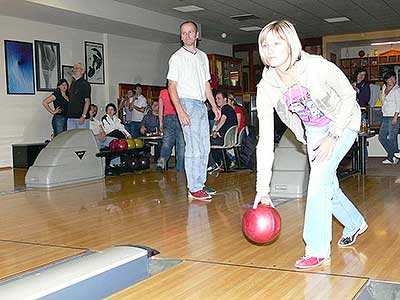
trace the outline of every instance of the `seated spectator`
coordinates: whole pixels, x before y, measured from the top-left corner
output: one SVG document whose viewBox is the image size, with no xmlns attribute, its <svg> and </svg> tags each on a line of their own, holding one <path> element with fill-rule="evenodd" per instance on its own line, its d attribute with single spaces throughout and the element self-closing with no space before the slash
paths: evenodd
<svg viewBox="0 0 400 300">
<path fill-rule="evenodd" d="M 221 118 L 216 124 L 212 132 L 210 141 L 211 145 L 224 145 L 224 138 L 225 134 L 230 127 L 238 125 L 238 122 L 236 114 L 234 110 L 228 103 L 228 97 L 226 93 L 219 90 L 216 94 L 216 101 L 217 105 L 221 108 Z M 211 149 L 211 157 L 209 161 L 209 171 L 215 171 L 221 169 L 222 163 L 223 158 L 221 150 Z M 230 165 L 230 162 L 227 162 L 228 166 Z"/>
<path fill-rule="evenodd" d="M 111 103 L 109 103 L 106 107 L 106 113 L 102 118 L 102 125 L 105 132 L 107 136 L 112 137 L 119 138 L 117 139 L 124 138 L 131 138 L 130 134 L 125 128 L 121 122 L 121 121 L 116 115 L 116 108 L 115 104 Z"/>
<path fill-rule="evenodd" d="M 90 104 L 89 108 L 90 128 L 92 131 L 96 139 L 99 149 L 101 149 L 105 147 L 108 147 L 111 141 L 117 138 L 107 136 L 100 121 L 99 120 L 95 118 L 97 114 L 98 108 L 95 104 Z M 115 157 L 117 158 L 112 159 L 110 164 L 111 166 L 120 165 L 121 162 L 120 157 Z"/>
<path fill-rule="evenodd" d="M 245 117 L 243 109 L 237 102 L 235 98 L 232 94 L 228 94 L 228 103 L 234 110 L 236 114 L 238 123 L 238 133 L 240 133 L 245 126 Z"/>
<path fill-rule="evenodd" d="M 158 114 L 159 108 L 159 104 L 157 100 L 154 100 L 151 105 L 151 109 L 143 118 L 140 128 L 140 132 L 142 135 L 151 134 L 158 134 L 159 132 L 159 118 Z"/>
<path fill-rule="evenodd" d="M 140 133 L 144 136 L 149 135 L 159 135 L 159 115 L 158 117 L 159 111 L 159 104 L 157 100 L 154 100 L 151 105 L 151 109 L 148 112 L 143 118 L 140 129 Z M 160 136 L 157 140 L 149 140 L 145 143 L 154 147 L 154 157 L 155 163 L 159 159 L 162 143 Z"/>
</svg>

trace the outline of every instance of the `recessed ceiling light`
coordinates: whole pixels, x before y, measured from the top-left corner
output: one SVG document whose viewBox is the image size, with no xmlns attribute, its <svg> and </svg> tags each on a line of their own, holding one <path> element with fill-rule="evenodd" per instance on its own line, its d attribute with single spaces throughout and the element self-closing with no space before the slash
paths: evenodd
<svg viewBox="0 0 400 300">
<path fill-rule="evenodd" d="M 350 19 L 346 17 L 334 17 L 336 18 L 331 18 L 323 19 L 327 22 L 330 23 L 334 23 L 343 22 L 350 21 Z"/>
<path fill-rule="evenodd" d="M 231 18 L 238 21 L 242 21 L 249 20 L 258 19 L 260 18 L 252 14 L 242 14 L 238 15 L 230 16 L 230 18 Z"/>
<path fill-rule="evenodd" d="M 191 12 L 204 10 L 204 8 L 193 5 L 189 5 L 187 6 L 183 6 L 172 8 L 175 10 L 177 10 L 183 12 Z"/>
<path fill-rule="evenodd" d="M 239 28 L 240 30 L 247 31 L 258 31 L 262 29 L 261 27 L 257 26 L 250 26 L 248 27 L 243 27 Z"/>
<path fill-rule="evenodd" d="M 379 42 L 371 43 L 372 46 L 381 45 L 387 45 L 396 44 L 400 44 L 400 41 L 389 41 L 387 42 Z"/>
</svg>

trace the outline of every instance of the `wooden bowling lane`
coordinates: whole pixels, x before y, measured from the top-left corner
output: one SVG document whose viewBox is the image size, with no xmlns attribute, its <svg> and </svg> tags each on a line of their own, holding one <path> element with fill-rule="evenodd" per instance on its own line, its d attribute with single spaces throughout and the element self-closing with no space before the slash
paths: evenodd
<svg viewBox="0 0 400 300">
<path fill-rule="evenodd" d="M 0 196 L 0 219 L 4 226 L 0 226 L 0 239 L 95 249 L 102 249 L 121 244 L 142 244 L 159 250 L 162 257 L 194 260 L 208 262 L 217 262 L 291 270 L 296 259 L 305 254 L 302 233 L 305 201 L 301 199 L 291 201 L 278 207 L 283 222 L 281 236 L 272 245 L 262 246 L 250 244 L 243 236 L 241 230 L 241 217 L 244 211 L 243 205 L 251 202 L 254 196 L 255 174 L 245 172 L 227 173 L 209 176 L 208 184 L 219 191 L 211 203 L 188 202 L 184 175 L 173 172 L 162 173 L 144 172 L 125 176 L 109 177 L 103 182 L 74 186 L 48 191 L 30 191 Z M 400 217 L 398 219 L 400 186 L 396 177 L 367 177 L 355 176 L 342 182 L 343 189 L 365 215 L 370 227 L 366 233 L 359 237 L 353 248 L 340 249 L 335 245 L 343 229 L 334 221 L 333 230 L 332 261 L 330 265 L 313 270 L 322 273 L 362 276 L 383 280 L 400 281 L 400 270 L 397 266 L 400 252 Z"/>
<path fill-rule="evenodd" d="M 368 279 L 318 274 L 284 271 L 206 263 L 190 262 L 183 262 L 138 284 L 126 289 L 107 298 L 111 300 L 128 300 L 132 299 L 151 300 L 198 300 L 202 299 L 217 300 L 245 300 L 257 299 L 280 300 L 320 300 L 352 299 Z"/>
<path fill-rule="evenodd" d="M 25 175 L 27 171 L 26 169 L 18 169 L 4 168 L 0 168 L 0 195 L 8 194 L 10 193 L 14 193 L 18 191 L 25 190 Z"/>
<path fill-rule="evenodd" d="M 72 256 L 77 255 L 83 252 L 83 250 L 57 247 L 53 247 L 41 245 L 26 244 L 22 243 L 0 241 L 0 279 L 2 280 L 10 277 L 14 275 L 30 271 L 37 268 L 53 263 Z"/>
</svg>

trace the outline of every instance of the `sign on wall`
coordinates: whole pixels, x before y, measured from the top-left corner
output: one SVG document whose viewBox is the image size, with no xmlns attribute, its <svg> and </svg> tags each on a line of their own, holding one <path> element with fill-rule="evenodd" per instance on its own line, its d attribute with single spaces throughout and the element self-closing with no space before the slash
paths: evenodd
<svg viewBox="0 0 400 300">
<path fill-rule="evenodd" d="M 60 60 L 60 44 L 52 42 L 40 41 L 35 40 L 35 56 L 36 78 L 37 91 L 52 91 L 57 88 L 57 84 L 60 77 L 60 67 L 61 69 Z"/>
<path fill-rule="evenodd" d="M 85 41 L 85 61 L 87 81 L 92 84 L 105 84 L 104 71 L 104 48 L 103 44 L 92 42 Z"/>
<path fill-rule="evenodd" d="M 4 42 L 5 46 L 6 74 L 7 90 L 7 94 L 35 94 L 34 78 L 33 55 L 33 47 L 32 43 L 18 41 L 6 40 Z"/>
</svg>

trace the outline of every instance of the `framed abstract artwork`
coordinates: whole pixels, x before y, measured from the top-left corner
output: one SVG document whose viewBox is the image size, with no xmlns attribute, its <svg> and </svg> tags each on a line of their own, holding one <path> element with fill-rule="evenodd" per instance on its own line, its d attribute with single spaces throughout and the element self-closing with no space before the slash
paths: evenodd
<svg viewBox="0 0 400 300">
<path fill-rule="evenodd" d="M 6 74 L 7 90 L 7 94 L 35 94 L 34 74 L 33 57 L 33 47 L 32 43 L 18 41 L 6 40 L 4 42 L 5 54 Z"/>
<path fill-rule="evenodd" d="M 72 76 L 73 66 L 67 65 L 62 65 L 62 78 L 67 80 L 68 84 L 71 85 L 73 78 Z"/>
<path fill-rule="evenodd" d="M 85 62 L 87 81 L 92 84 L 105 84 L 104 57 L 104 45 L 99 43 L 85 41 Z"/>
<path fill-rule="evenodd" d="M 44 41 L 40 41 L 34 40 L 35 48 L 35 57 L 36 77 L 36 81 L 37 91 L 52 91 L 57 88 L 57 83 L 60 78 L 61 74 L 60 55 L 60 44 L 58 43 Z"/>
</svg>

